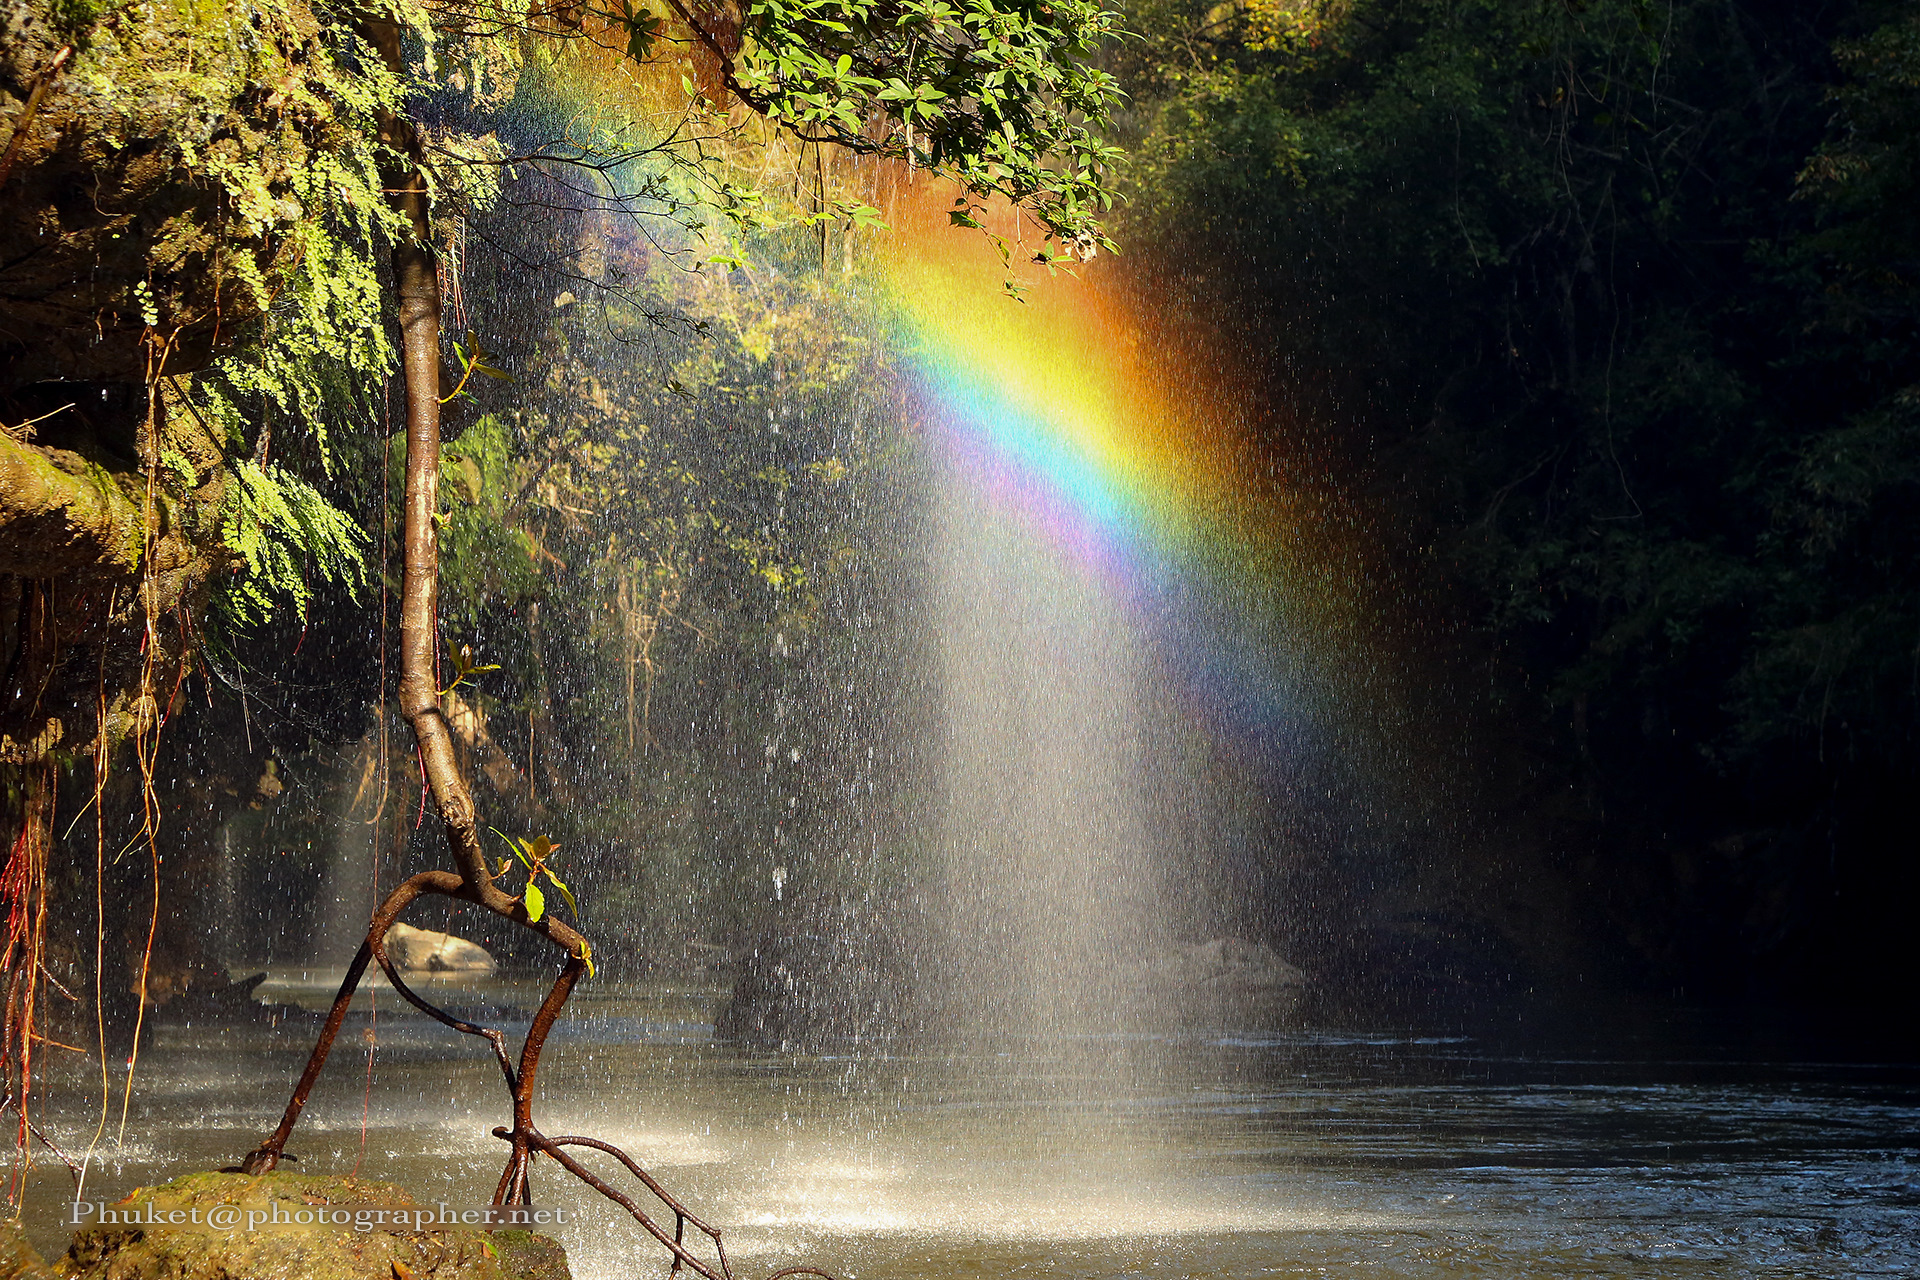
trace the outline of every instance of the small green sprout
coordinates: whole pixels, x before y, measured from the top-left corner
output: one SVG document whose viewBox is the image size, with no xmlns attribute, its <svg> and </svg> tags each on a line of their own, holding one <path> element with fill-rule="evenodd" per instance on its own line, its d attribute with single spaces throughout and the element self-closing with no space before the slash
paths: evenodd
<svg viewBox="0 0 1920 1280">
<path fill-rule="evenodd" d="M 456 358 L 462 369 L 462 376 L 452 391 L 439 399 L 441 404 L 445 404 L 460 396 L 472 376 L 477 373 L 499 381 L 512 381 L 512 375 L 490 363 L 493 354 L 485 350 L 477 334 L 470 328 L 466 334 L 466 346 L 456 341 L 451 344 Z"/>
<path fill-rule="evenodd" d="M 542 835 L 524 841 L 493 829 L 508 845 L 513 855 L 527 870 L 528 878 L 522 897 L 530 922 L 537 923 L 546 912 L 546 898 L 538 883 L 542 876 L 558 891 L 577 921 L 579 914 L 577 903 L 569 887 L 548 867 L 547 861 L 560 846 Z M 504 875 L 513 865 L 513 859 L 502 860 L 498 875 Z M 593 968 L 589 953 L 581 957 L 588 965 L 590 975 Z"/>
<path fill-rule="evenodd" d="M 439 696 L 443 697 L 459 687 L 471 677 L 483 673 L 501 670 L 500 664 L 475 664 L 471 646 L 463 644 L 456 648 L 450 639 L 447 643 L 450 664 L 454 670 L 455 678 L 446 688 L 439 690 Z"/>
</svg>

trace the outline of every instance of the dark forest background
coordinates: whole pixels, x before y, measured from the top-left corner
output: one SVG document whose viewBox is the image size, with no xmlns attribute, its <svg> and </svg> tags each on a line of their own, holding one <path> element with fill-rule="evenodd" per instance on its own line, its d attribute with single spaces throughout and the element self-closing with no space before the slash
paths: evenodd
<svg viewBox="0 0 1920 1280">
<path fill-rule="evenodd" d="M 1588 982 L 1693 1003 L 1840 1015 L 1913 1011 L 1917 701 L 1920 687 L 1920 378 L 1915 106 L 1920 103 L 1920 12 L 1911 4 L 1680 0 L 1266 0 L 1211 5 L 1147 1 L 1124 56 L 1139 147 L 1132 239 L 1152 241 L 1149 284 L 1259 353 L 1360 481 L 1379 554 L 1374 591 L 1395 604 L 1421 717 L 1460 729 L 1489 857 L 1515 875 L 1563 876 Z"/>
</svg>

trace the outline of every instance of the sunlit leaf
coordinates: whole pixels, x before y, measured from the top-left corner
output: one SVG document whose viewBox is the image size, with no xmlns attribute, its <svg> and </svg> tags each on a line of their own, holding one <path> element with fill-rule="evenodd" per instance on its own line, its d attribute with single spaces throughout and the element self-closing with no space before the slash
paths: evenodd
<svg viewBox="0 0 1920 1280">
<path fill-rule="evenodd" d="M 548 868 L 543 868 L 544 873 L 549 881 L 559 892 L 568 905 L 569 909 L 575 918 L 579 918 L 579 911 L 574 897 L 567 885 Z"/>
</svg>

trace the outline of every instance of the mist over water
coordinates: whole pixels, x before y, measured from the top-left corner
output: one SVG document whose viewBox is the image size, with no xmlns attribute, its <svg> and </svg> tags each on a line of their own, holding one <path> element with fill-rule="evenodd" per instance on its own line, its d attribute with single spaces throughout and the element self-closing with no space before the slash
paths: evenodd
<svg viewBox="0 0 1920 1280">
<path fill-rule="evenodd" d="M 949 458 L 938 505 L 933 587 L 944 716 L 937 758 L 941 766 L 943 884 L 941 1001 L 960 1024 L 1058 1035 L 1111 1026 L 1129 962 L 1164 938 L 1165 920 L 1153 910 L 1164 882 L 1141 796 L 1148 746 L 1141 707 L 1142 641 L 1131 620 L 1094 571 L 1072 559 L 1024 520 L 996 505 L 973 470 Z"/>
<path fill-rule="evenodd" d="M 1476 1039 L 1328 1032 L 1087 1039 L 1100 1053 L 1061 1053 L 1031 1042 L 1018 1051 L 759 1053 L 711 1041 L 697 1019 L 666 1017 L 632 988 L 591 994 L 564 1018 L 543 1071 L 541 1108 L 553 1132 L 590 1132 L 625 1146 L 701 1215 L 720 1226 L 745 1278 L 790 1265 L 822 1265 L 844 1280 L 945 1280 L 956 1275 L 1247 1277 L 1333 1274 L 1411 1280 L 1448 1272 L 1483 1276 L 1694 1277 L 1700 1280 L 1909 1275 L 1920 1262 L 1911 1228 L 1920 1083 L 1912 1069 L 1759 1063 L 1713 1051 L 1676 1053 L 1590 1027 L 1546 1053 Z M 374 1072 L 353 1052 L 323 1077 L 294 1149 L 304 1171 L 400 1180 L 422 1200 L 483 1200 L 497 1176 L 500 1144 L 486 1133 L 503 1106 L 498 1071 L 443 1029 L 383 996 Z M 226 1162 L 255 1141 L 308 1046 L 305 1026 L 156 1031 L 127 1146 L 106 1148 L 88 1185 L 105 1197 Z M 535 1200 L 578 1215 L 560 1233 L 578 1280 L 665 1276 L 668 1265 L 652 1242 L 585 1188 L 547 1167 L 535 1173 Z M 91 1125 L 79 1080 L 50 1137 L 83 1149 Z M 37 1163 L 32 1203 L 56 1202 L 70 1185 L 57 1163 Z M 29 1216 L 42 1248 L 63 1248 L 64 1232 Z"/>
<path fill-rule="evenodd" d="M 316 926 L 312 935 L 311 963 L 322 968 L 344 968 L 364 941 L 376 901 L 374 892 L 375 832 L 351 812 L 341 815 L 315 912 Z"/>
<path fill-rule="evenodd" d="M 341 776 L 331 795 L 338 812 L 330 826 L 331 837 L 324 874 L 314 906 L 309 963 L 321 968 L 345 968 L 365 939 L 369 921 L 377 905 L 376 876 L 379 830 L 370 820 L 379 798 L 362 780 L 370 774 L 379 743 L 374 729 L 343 752 L 335 766 Z"/>
</svg>

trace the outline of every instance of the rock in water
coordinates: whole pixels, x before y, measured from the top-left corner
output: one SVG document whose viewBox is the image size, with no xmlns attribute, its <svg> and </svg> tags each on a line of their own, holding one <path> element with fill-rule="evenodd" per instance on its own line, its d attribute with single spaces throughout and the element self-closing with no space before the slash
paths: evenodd
<svg viewBox="0 0 1920 1280">
<path fill-rule="evenodd" d="M 388 1280 L 409 1275 L 419 1280 L 571 1280 L 564 1252 L 555 1240 L 525 1230 L 456 1225 L 422 1227 L 375 1225 L 363 1232 L 350 1223 L 315 1223 L 322 1208 L 336 1218 L 348 1210 L 420 1209 L 409 1193 L 392 1184 L 355 1179 L 279 1172 L 258 1177 L 213 1173 L 191 1175 L 157 1187 L 140 1189 L 110 1208 L 116 1217 L 138 1221 L 82 1225 L 58 1271 L 71 1280 L 234 1280 L 283 1276 L 300 1280 Z M 239 1226 L 212 1226 L 205 1220 L 216 1210 L 239 1216 Z M 250 1212 L 256 1222 L 277 1222 L 247 1230 Z"/>
<path fill-rule="evenodd" d="M 1158 956 L 1152 964 L 1151 974 L 1161 981 L 1182 988 L 1213 987 L 1250 992 L 1299 988 L 1305 982 L 1305 974 L 1264 944 L 1224 937 L 1197 944 L 1180 946 Z"/>
<path fill-rule="evenodd" d="M 56 1273 L 46 1265 L 27 1239 L 24 1229 L 17 1220 L 10 1219 L 0 1222 L 0 1280 L 57 1280 Z"/>
<path fill-rule="evenodd" d="M 1141 997 L 1148 1006 L 1159 1010 L 1163 1018 L 1179 1025 L 1247 1029 L 1270 1029 L 1290 1022 L 1306 987 L 1306 974 L 1263 944 L 1232 938 L 1216 938 L 1206 942 L 1173 947 L 1145 958 L 1137 978 Z"/>
<path fill-rule="evenodd" d="M 491 973 L 495 966 L 491 955 L 479 945 L 451 934 L 418 929 L 396 922 L 386 936 L 387 952 L 398 967 L 404 970 L 439 972 Z"/>
</svg>

